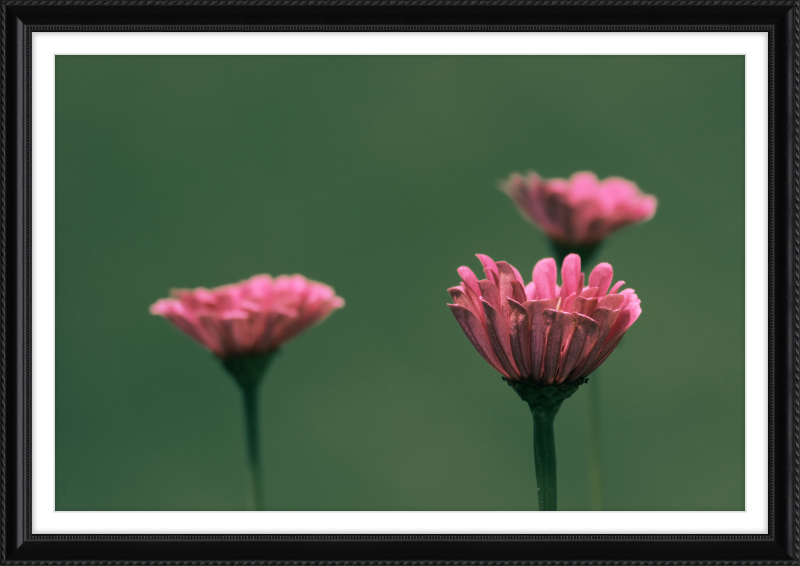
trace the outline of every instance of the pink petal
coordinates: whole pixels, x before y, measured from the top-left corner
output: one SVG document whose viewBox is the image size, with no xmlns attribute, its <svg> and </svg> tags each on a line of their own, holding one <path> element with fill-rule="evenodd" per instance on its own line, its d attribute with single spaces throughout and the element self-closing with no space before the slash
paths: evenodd
<svg viewBox="0 0 800 566">
<path fill-rule="evenodd" d="M 534 300 L 536 292 L 535 282 L 530 282 L 529 284 L 525 286 L 525 292 L 526 300 Z"/>
<path fill-rule="evenodd" d="M 469 293 L 471 291 L 475 296 L 475 301 L 480 294 L 480 290 L 477 278 L 469 267 L 462 266 L 457 270 L 465 285 L 465 291 Z"/>
<path fill-rule="evenodd" d="M 589 287 L 599 287 L 599 296 L 605 296 L 613 278 L 613 270 L 611 265 L 607 263 L 600 263 L 592 270 L 589 280 Z"/>
<path fill-rule="evenodd" d="M 612 288 L 609 293 L 610 294 L 616 294 L 621 286 L 625 284 L 625 282 L 623 281 L 618 281 Z"/>
<path fill-rule="evenodd" d="M 607 295 L 602 297 L 598 303 L 598 308 L 607 308 L 612 310 L 616 310 L 620 308 L 624 301 L 624 296 L 617 294 L 613 295 Z"/>
<path fill-rule="evenodd" d="M 551 258 L 546 258 L 536 263 L 533 272 L 533 281 L 535 285 L 538 300 L 551 299 L 556 297 L 556 284 L 557 270 L 555 260 Z"/>
<path fill-rule="evenodd" d="M 482 254 L 475 254 L 481 262 L 483 266 L 488 279 L 493 281 L 495 284 L 499 284 L 499 276 L 497 267 L 494 261 L 489 256 Z"/>
<path fill-rule="evenodd" d="M 566 312 L 572 312 L 574 303 L 576 299 L 576 293 L 572 292 L 563 302 L 559 310 Z"/>
<path fill-rule="evenodd" d="M 570 294 L 582 292 L 583 288 L 581 274 L 581 263 L 580 256 L 576 254 L 568 254 L 564 260 L 561 271 L 562 283 L 560 295 L 562 299 L 566 299 Z"/>
<path fill-rule="evenodd" d="M 630 326 L 637 320 L 641 313 L 640 301 L 632 289 L 627 289 L 622 293 L 625 301 L 620 308 L 620 313 L 606 341 L 610 342 L 625 333 Z"/>
</svg>

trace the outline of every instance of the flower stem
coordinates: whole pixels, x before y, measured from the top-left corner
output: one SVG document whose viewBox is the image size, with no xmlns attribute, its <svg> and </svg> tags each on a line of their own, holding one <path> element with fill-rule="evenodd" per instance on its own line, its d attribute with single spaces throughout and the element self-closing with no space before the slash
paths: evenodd
<svg viewBox="0 0 800 566">
<path fill-rule="evenodd" d="M 556 450 L 554 430 L 554 419 L 561 405 L 550 405 L 536 404 L 531 410 L 534 422 L 534 452 L 537 486 L 538 503 L 540 511 L 557 511 L 557 483 Z"/>
<path fill-rule="evenodd" d="M 592 506 L 593 510 L 603 510 L 603 491 L 601 437 L 600 400 L 599 381 L 595 378 L 589 388 L 589 404 L 588 419 L 589 423 L 590 475 Z"/>
<path fill-rule="evenodd" d="M 264 510 L 263 499 L 263 491 L 261 483 L 262 473 L 262 464 L 259 437 L 258 414 L 258 383 L 250 386 L 242 386 L 241 388 L 244 411 L 248 461 L 251 475 L 253 490 L 253 505 L 255 510 Z"/>
<path fill-rule="evenodd" d="M 252 483 L 253 505 L 254 510 L 264 510 L 264 504 L 262 484 L 262 463 L 259 437 L 258 406 L 258 390 L 268 364 L 274 352 L 270 352 L 260 355 L 231 357 L 222 360 L 223 365 L 235 380 L 241 391 L 242 395 L 247 452 Z"/>
</svg>

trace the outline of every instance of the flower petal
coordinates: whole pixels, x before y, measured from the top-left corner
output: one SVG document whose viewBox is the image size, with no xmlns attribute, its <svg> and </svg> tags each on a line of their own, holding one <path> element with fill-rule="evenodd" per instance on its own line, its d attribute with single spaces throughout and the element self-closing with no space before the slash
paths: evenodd
<svg viewBox="0 0 800 566">
<path fill-rule="evenodd" d="M 475 254 L 481 262 L 488 279 L 494 282 L 496 285 L 499 284 L 499 275 L 497 267 L 494 261 L 489 256 L 482 254 Z"/>
<path fill-rule="evenodd" d="M 589 317 L 573 313 L 577 322 L 576 327 L 571 340 L 567 351 L 562 357 L 562 366 L 559 368 L 557 382 L 560 383 L 568 382 L 572 376 L 571 375 L 576 367 L 590 351 L 596 341 L 601 326 L 595 321 Z"/>
<path fill-rule="evenodd" d="M 527 300 L 526 292 L 524 288 L 518 281 L 515 280 L 511 282 L 511 293 L 509 297 L 521 304 Z"/>
<path fill-rule="evenodd" d="M 546 310 L 555 308 L 557 301 L 556 299 L 546 299 L 548 300 L 528 301 L 523 304 L 528 314 L 528 321 L 530 328 L 530 378 L 536 382 L 541 380 L 543 369 L 544 353 L 548 328 L 548 324 L 543 315 Z"/>
<path fill-rule="evenodd" d="M 477 278 L 470 268 L 461 265 L 457 270 L 464 283 L 464 290 L 469 293 L 474 293 L 475 297 L 473 300 L 477 300 L 477 298 L 480 294 L 480 290 Z"/>
<path fill-rule="evenodd" d="M 486 326 L 493 350 L 499 362 L 506 372 L 508 377 L 516 379 L 520 378 L 521 376 L 514 363 L 510 342 L 510 335 L 507 319 L 500 314 L 501 313 L 485 300 L 482 302 L 486 319 Z"/>
<path fill-rule="evenodd" d="M 536 300 L 552 299 L 556 297 L 556 286 L 557 270 L 554 258 L 547 258 L 539 261 L 535 266 L 533 272 L 533 281 L 535 285 L 537 295 Z"/>
<path fill-rule="evenodd" d="M 497 286 L 492 282 L 488 280 L 480 280 L 479 284 L 481 292 L 481 298 L 486 301 L 496 309 L 500 310 L 500 295 Z"/>
<path fill-rule="evenodd" d="M 623 334 L 640 316 L 642 311 L 640 305 L 641 301 L 632 289 L 626 289 L 621 296 L 626 300 L 619 309 L 620 313 L 611 330 L 607 339 L 608 343 L 612 341 Z"/>
<path fill-rule="evenodd" d="M 572 312 L 574 303 L 576 299 L 576 293 L 572 293 L 564 300 L 559 309 L 566 312 Z"/>
<path fill-rule="evenodd" d="M 501 300 L 510 297 L 519 302 L 524 302 L 525 298 L 524 294 L 524 290 L 521 283 L 517 280 L 515 271 L 511 265 L 506 262 L 501 261 L 496 264 L 499 275 L 499 289 Z"/>
<path fill-rule="evenodd" d="M 598 308 L 592 313 L 591 317 L 599 326 L 599 330 L 596 341 L 589 353 L 582 357 L 582 361 L 578 365 L 572 374 L 576 378 L 588 376 L 591 371 L 588 370 L 601 352 L 604 344 L 619 314 L 619 311 L 606 308 Z"/>
<path fill-rule="evenodd" d="M 587 299 L 582 296 L 575 299 L 574 305 L 572 307 L 571 312 L 589 316 L 592 314 L 597 307 L 598 303 L 598 298 L 593 298 Z"/>
<path fill-rule="evenodd" d="M 623 281 L 618 281 L 612 288 L 609 293 L 610 294 L 616 294 L 621 286 L 625 284 L 625 282 Z"/>
<path fill-rule="evenodd" d="M 613 267 L 608 263 L 600 263 L 592 270 L 589 280 L 589 287 L 599 287 L 599 296 L 604 296 L 606 295 L 613 278 Z"/>
<path fill-rule="evenodd" d="M 613 295 L 608 295 L 604 296 L 599 300 L 598 305 L 599 308 L 607 308 L 612 310 L 616 310 L 620 308 L 624 302 L 624 296 L 617 294 Z"/>
<path fill-rule="evenodd" d="M 547 335 L 547 341 L 545 347 L 543 381 L 546 385 L 551 385 L 555 382 L 560 363 L 563 350 L 568 345 L 576 326 L 576 318 L 571 314 L 561 311 L 545 310 L 544 317 L 549 327 Z"/>
<path fill-rule="evenodd" d="M 525 307 L 518 302 L 512 299 L 508 299 L 510 310 L 510 316 L 509 320 L 511 349 L 516 366 L 523 377 L 527 377 L 531 375 L 530 364 L 530 325 L 528 319 L 528 313 Z"/>
<path fill-rule="evenodd" d="M 498 361 L 493 349 L 487 332 L 484 326 L 472 312 L 462 306 L 458 305 L 449 304 L 451 311 L 467 337 L 478 352 L 493 368 L 506 377 L 510 377 Z"/>
<path fill-rule="evenodd" d="M 482 306 L 476 307 L 471 299 L 461 286 L 458 286 L 447 289 L 455 303 L 468 309 L 477 316 L 477 308 L 480 308 L 482 313 Z"/>
<path fill-rule="evenodd" d="M 579 296 L 586 298 L 591 298 L 596 297 L 599 291 L 600 290 L 596 287 L 591 287 L 591 286 L 586 288 L 581 292 Z"/>
<path fill-rule="evenodd" d="M 525 292 L 526 300 L 534 300 L 535 298 L 536 290 L 535 283 L 533 282 L 529 282 L 525 287 Z"/>
<path fill-rule="evenodd" d="M 568 254 L 563 262 L 561 272 L 562 283 L 560 295 L 562 299 L 566 299 L 572 293 L 579 293 L 583 290 L 581 274 L 581 262 L 579 254 Z"/>
</svg>

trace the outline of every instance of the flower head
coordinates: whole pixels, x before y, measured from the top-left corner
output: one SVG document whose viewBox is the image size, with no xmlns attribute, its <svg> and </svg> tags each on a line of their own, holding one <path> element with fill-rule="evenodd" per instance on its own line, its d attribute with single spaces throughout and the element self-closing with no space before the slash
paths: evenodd
<svg viewBox="0 0 800 566">
<path fill-rule="evenodd" d="M 301 275 L 283 275 L 273 278 L 269 275 L 256 275 L 244 281 L 211 289 L 173 290 L 171 298 L 161 299 L 150 307 L 150 313 L 165 317 L 177 327 L 223 360 L 231 357 L 259 355 L 274 351 L 291 338 L 324 319 L 334 310 L 344 306 L 344 300 L 336 295 L 333 289 L 325 284 L 309 280 Z"/>
<path fill-rule="evenodd" d="M 610 290 L 613 274 L 611 264 L 601 262 L 589 276 L 588 286 L 584 286 L 584 274 L 580 272 L 580 256 L 571 253 L 564 260 L 561 273 L 562 285 L 558 286 L 556 280 L 556 262 L 551 258 L 540 260 L 533 269 L 533 281 L 525 285 L 518 271 L 506 262 L 495 262 L 486 255 L 478 255 L 488 279 L 479 280 L 469 268 L 460 266 L 461 284 L 448 290 L 455 303 L 449 305 L 456 319 L 475 348 L 488 363 L 511 382 L 527 382 L 540 386 L 568 384 L 587 376 L 603 363 L 641 313 L 640 300 L 632 289 L 619 290 L 624 281 L 617 282 Z"/>
<path fill-rule="evenodd" d="M 607 178 L 601 181 L 592 172 L 577 172 L 568 179 L 543 179 L 532 171 L 526 178 L 516 173 L 501 185 L 501 189 L 508 194 L 527 218 L 538 226 L 554 241 L 563 244 L 581 246 L 593 246 L 615 231 L 631 224 L 648 220 L 655 214 L 657 203 L 655 196 L 642 193 L 635 183 L 618 177 Z"/>
</svg>

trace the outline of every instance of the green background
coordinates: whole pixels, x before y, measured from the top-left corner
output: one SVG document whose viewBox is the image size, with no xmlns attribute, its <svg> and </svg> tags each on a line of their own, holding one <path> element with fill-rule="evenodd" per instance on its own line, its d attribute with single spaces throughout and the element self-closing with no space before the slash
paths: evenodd
<svg viewBox="0 0 800 566">
<path fill-rule="evenodd" d="M 596 261 L 608 261 L 642 300 L 643 314 L 588 386 L 601 388 L 606 510 L 743 510 L 744 499 L 744 57 L 707 56 L 414 56 L 58 56 L 56 66 L 56 509 L 60 510 L 245 510 L 249 496 L 240 400 L 234 383 L 212 356 L 161 318 L 149 315 L 147 307 L 174 287 L 217 286 L 261 273 L 299 273 L 332 285 L 348 305 L 287 345 L 273 364 L 260 394 L 267 508 L 279 510 L 536 510 L 531 417 L 527 407 L 473 349 L 446 306 L 460 264 L 481 272 L 476 252 L 516 265 L 528 280 L 535 261 L 551 255 L 545 239 L 495 186 L 511 172 L 535 170 L 550 178 L 582 170 L 631 178 L 660 201 L 653 221 L 623 230 L 607 241 Z M 589 510 L 587 389 L 565 403 L 556 421 L 560 510 Z"/>
</svg>

